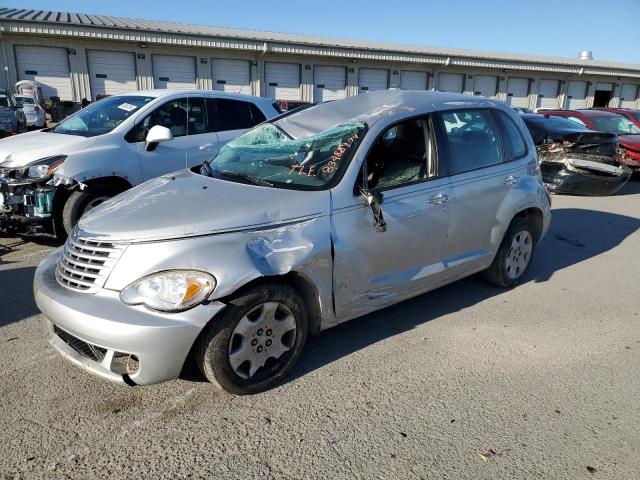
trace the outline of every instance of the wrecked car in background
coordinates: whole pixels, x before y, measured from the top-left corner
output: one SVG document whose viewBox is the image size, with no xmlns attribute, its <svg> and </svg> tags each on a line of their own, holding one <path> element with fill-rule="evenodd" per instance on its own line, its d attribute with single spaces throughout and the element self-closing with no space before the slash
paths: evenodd
<svg viewBox="0 0 640 480">
<path fill-rule="evenodd" d="M 540 112 L 542 113 L 566 118 L 592 130 L 617 134 L 620 148 L 620 161 L 634 171 L 640 172 L 640 127 L 625 115 L 618 113 L 601 109 L 578 109 L 574 110 L 545 110 Z"/>
<path fill-rule="evenodd" d="M 112 96 L 91 104 L 52 127 L 6 139 L 0 141 L 0 230 L 21 230 L 27 225 L 52 231 L 61 238 L 65 238 L 82 215 L 93 207 L 133 186 L 160 175 L 189 166 L 200 165 L 211 157 L 224 144 L 249 128 L 279 114 L 270 99 L 212 91 L 183 91 L 155 90 Z"/>
<path fill-rule="evenodd" d="M 541 179 L 534 145 L 519 115 L 503 102 L 439 92 L 390 90 L 373 92 L 319 105 L 268 121 L 232 141 L 200 169 L 185 170 L 157 178 L 101 204 L 82 218 L 63 248 L 50 254 L 38 267 L 34 279 L 35 302 L 48 320 L 49 342 L 65 359 L 95 375 L 122 384 L 149 384 L 177 377 L 190 351 L 210 382 L 236 394 L 257 393 L 273 386 L 293 367 L 309 335 L 481 271 L 492 284 L 509 288 L 520 283 L 550 222 L 550 199 Z"/>
<path fill-rule="evenodd" d="M 596 132 L 574 121 L 560 117 L 538 114 L 524 114 L 522 117 L 530 132 L 537 149 L 544 183 L 550 191 L 555 193 L 581 195 L 612 195 L 625 185 L 632 173 L 628 167 L 620 163 L 617 135 L 612 133 Z"/>
</svg>

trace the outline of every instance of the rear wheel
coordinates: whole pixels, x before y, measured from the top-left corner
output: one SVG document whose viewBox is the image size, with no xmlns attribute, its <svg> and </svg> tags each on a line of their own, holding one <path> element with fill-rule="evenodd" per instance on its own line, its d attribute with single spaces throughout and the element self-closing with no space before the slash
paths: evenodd
<svg viewBox="0 0 640 480">
<path fill-rule="evenodd" d="M 529 221 L 525 218 L 516 218 L 512 222 L 507 231 L 491 266 L 483 273 L 486 280 L 495 285 L 501 287 L 512 287 L 518 285 L 531 263 L 535 250 L 535 238 L 534 231 Z"/>
<path fill-rule="evenodd" d="M 305 343 L 308 327 L 306 311 L 302 300 L 295 290 L 287 285 L 274 284 L 255 287 L 240 294 L 229 301 L 226 309 L 217 317 L 212 320 L 199 340 L 196 358 L 203 373 L 211 383 L 231 393 L 242 395 L 259 393 L 276 385 L 291 369 L 299 357 Z"/>
</svg>

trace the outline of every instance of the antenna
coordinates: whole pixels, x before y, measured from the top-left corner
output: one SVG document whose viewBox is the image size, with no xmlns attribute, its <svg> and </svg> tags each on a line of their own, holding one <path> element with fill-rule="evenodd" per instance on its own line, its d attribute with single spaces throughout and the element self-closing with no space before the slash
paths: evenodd
<svg viewBox="0 0 640 480">
<path fill-rule="evenodd" d="M 189 145 L 189 124 L 190 126 L 189 118 L 190 114 L 189 111 L 191 106 L 190 104 L 189 91 L 187 91 L 187 95 L 186 116 L 186 128 L 185 151 L 185 170 L 188 170 L 188 165 L 189 165 L 188 161 Z"/>
</svg>

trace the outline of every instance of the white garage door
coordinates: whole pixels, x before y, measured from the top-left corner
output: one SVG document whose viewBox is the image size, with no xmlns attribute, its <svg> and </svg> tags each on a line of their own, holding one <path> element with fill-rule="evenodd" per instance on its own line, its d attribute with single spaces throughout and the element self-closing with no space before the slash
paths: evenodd
<svg viewBox="0 0 640 480">
<path fill-rule="evenodd" d="M 529 88 L 529 78 L 518 78 L 514 77 L 508 79 L 507 86 L 507 103 L 515 107 L 525 108 L 529 106 L 528 92 Z"/>
<path fill-rule="evenodd" d="M 321 102 L 346 98 L 346 68 L 333 66 L 314 66 L 314 102 Z"/>
<path fill-rule="evenodd" d="M 598 82 L 596 85 L 596 90 L 605 91 L 613 91 L 613 83 Z"/>
<path fill-rule="evenodd" d="M 246 60 L 228 59 L 212 59 L 212 78 L 214 90 L 224 91 L 234 93 L 251 94 L 250 62 Z"/>
<path fill-rule="evenodd" d="M 91 93 L 95 101 L 97 95 L 113 95 L 131 92 L 137 90 L 135 62 L 134 54 L 129 52 L 99 51 L 97 50 L 87 50 L 87 56 L 90 79 Z"/>
<path fill-rule="evenodd" d="M 265 96 L 269 98 L 274 98 L 278 100 L 301 100 L 300 64 L 282 63 L 277 63 L 267 62 L 265 65 Z"/>
<path fill-rule="evenodd" d="M 474 83 L 474 94 L 483 96 L 489 98 L 495 98 L 497 94 L 498 88 L 498 76 L 476 75 Z"/>
<path fill-rule="evenodd" d="M 191 89 L 196 87 L 196 76 L 195 57 L 185 56 L 153 55 L 152 59 L 153 65 L 154 87 L 160 89 L 172 88 L 179 89 Z"/>
<path fill-rule="evenodd" d="M 586 95 L 587 83 L 584 81 L 570 81 L 568 85 L 567 94 L 565 105 L 565 109 L 579 109 L 586 108 Z"/>
<path fill-rule="evenodd" d="M 72 100 L 72 95 L 69 64 L 66 48 L 41 47 L 29 46 L 15 46 L 18 80 L 33 80 L 41 83 L 44 97 L 58 96 L 63 100 Z"/>
<path fill-rule="evenodd" d="M 621 87 L 620 97 L 621 103 L 621 108 L 632 108 L 632 109 L 636 107 L 636 99 L 638 92 L 638 86 L 631 84 L 623 84 Z"/>
<path fill-rule="evenodd" d="M 438 81 L 438 90 L 444 92 L 462 93 L 464 86 L 464 74 L 440 73 Z"/>
<path fill-rule="evenodd" d="M 554 80 L 542 79 L 539 83 L 537 104 L 537 108 L 541 108 L 552 109 L 558 108 L 557 96 L 558 90 L 558 80 Z"/>
<path fill-rule="evenodd" d="M 412 71 L 400 71 L 400 88 L 404 90 L 426 90 L 428 87 L 428 72 Z"/>
<path fill-rule="evenodd" d="M 359 68 L 359 88 L 360 92 L 380 90 L 384 90 L 388 88 L 389 76 L 389 71 L 385 69 L 381 69 Z"/>
</svg>

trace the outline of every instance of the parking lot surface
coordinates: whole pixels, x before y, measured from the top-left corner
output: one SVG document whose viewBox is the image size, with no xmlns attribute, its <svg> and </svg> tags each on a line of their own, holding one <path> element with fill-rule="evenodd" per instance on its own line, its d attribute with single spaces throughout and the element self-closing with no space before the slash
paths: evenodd
<svg viewBox="0 0 640 480">
<path fill-rule="evenodd" d="M 640 297 L 640 181 L 635 180 L 612 198 L 554 197 L 552 225 L 522 286 L 511 290 L 496 289 L 473 277 L 341 326 L 310 339 L 297 367 L 282 386 L 258 396 L 236 397 L 214 390 L 193 367 L 187 368 L 183 379 L 148 387 L 122 387 L 103 382 L 67 364 L 48 347 L 30 286 L 36 265 L 55 245 L 42 238 L 0 238 L 0 474 L 5 478 L 341 478 L 556 479 L 640 479 Z"/>
</svg>

